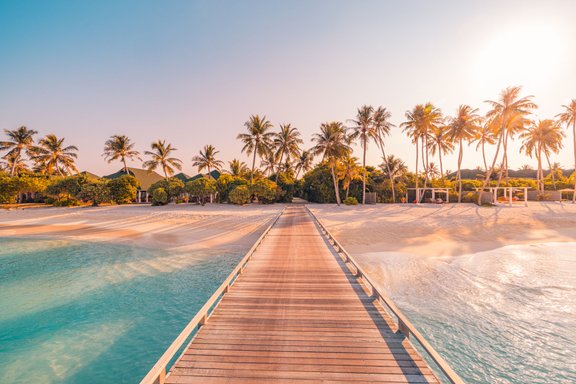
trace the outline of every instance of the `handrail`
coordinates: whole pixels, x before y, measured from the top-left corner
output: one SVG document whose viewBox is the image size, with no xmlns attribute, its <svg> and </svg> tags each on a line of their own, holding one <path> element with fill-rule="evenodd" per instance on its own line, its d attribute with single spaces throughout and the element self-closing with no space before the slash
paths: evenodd
<svg viewBox="0 0 576 384">
<path fill-rule="evenodd" d="M 392 301 L 392 300 L 378 290 L 357 262 L 342 246 L 310 209 L 307 205 L 306 208 L 312 217 L 317 223 L 325 235 L 332 244 L 336 252 L 344 255 L 344 261 L 353 265 L 356 270 L 356 277 L 361 278 L 363 282 L 367 282 L 372 289 L 372 296 L 377 299 L 383 302 L 398 319 L 398 330 L 403 333 L 409 341 L 412 334 L 428 355 L 452 384 L 464 384 L 464 382 L 458 375 L 440 355 L 428 342 L 424 337 Z"/>
<path fill-rule="evenodd" d="M 233 285 L 237 278 L 242 272 L 256 250 L 264 238 L 282 215 L 286 208 L 285 206 L 281 212 L 274 217 L 271 223 L 248 251 L 243 258 L 220 286 L 181 332 L 143 379 L 141 380 L 140 384 L 164 384 L 166 376 L 166 367 L 194 330 L 198 327 L 198 331 L 204 325 L 219 303 L 218 298 L 228 292 L 229 288 Z M 210 310 L 216 304 L 211 312 Z"/>
</svg>

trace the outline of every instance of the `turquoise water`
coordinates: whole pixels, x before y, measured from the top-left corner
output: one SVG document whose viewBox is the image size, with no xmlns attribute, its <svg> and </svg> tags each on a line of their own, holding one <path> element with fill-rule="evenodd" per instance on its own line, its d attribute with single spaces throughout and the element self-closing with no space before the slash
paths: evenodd
<svg viewBox="0 0 576 384">
<path fill-rule="evenodd" d="M 361 255 L 384 288 L 402 310 L 467 383 L 558 384 L 576 383 L 576 251 L 576 243 L 546 243 L 540 244 L 511 246 L 447 259 L 427 258 L 413 255 L 387 252 Z"/>
<path fill-rule="evenodd" d="M 2 383 L 134 383 L 139 381 L 235 266 L 242 256 L 241 252 L 234 254 L 176 254 L 134 247 L 53 239 L 5 239 L 0 239 L 0 378 Z"/>
</svg>

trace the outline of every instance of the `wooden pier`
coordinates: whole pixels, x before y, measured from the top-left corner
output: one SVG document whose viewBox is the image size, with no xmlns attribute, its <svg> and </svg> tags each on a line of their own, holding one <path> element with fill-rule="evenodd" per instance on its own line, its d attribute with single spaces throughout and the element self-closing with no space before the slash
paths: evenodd
<svg viewBox="0 0 576 384">
<path fill-rule="evenodd" d="M 400 315 L 398 324 L 383 309 L 381 298 L 371 286 L 365 283 L 365 277 L 359 268 L 348 268 L 347 259 L 337 252 L 340 247 L 335 240 L 331 244 L 329 235 L 303 206 L 294 206 L 286 209 L 252 250 L 249 259 L 238 271 L 235 278 L 227 280 L 218 305 L 214 296 L 205 308 L 216 307 L 211 314 L 207 308 L 183 333 L 180 338 L 184 338 L 196 326 L 197 332 L 166 376 L 165 367 L 179 345 L 173 345 L 145 378 L 142 383 L 309 383 L 317 382 L 334 383 L 438 383 L 438 379 L 409 341 L 413 326 Z M 437 354 L 431 359 L 444 365 L 440 370 L 454 376 L 449 381 L 461 384 L 460 380 Z"/>
</svg>

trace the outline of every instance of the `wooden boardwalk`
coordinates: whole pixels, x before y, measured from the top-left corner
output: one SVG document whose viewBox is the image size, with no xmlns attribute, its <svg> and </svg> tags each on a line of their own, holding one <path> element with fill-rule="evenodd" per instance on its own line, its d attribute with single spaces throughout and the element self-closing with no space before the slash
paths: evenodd
<svg viewBox="0 0 576 384">
<path fill-rule="evenodd" d="M 438 383 L 437 379 L 423 360 L 401 333 L 397 332 L 396 325 L 348 269 L 338 254 L 333 251 L 304 207 L 294 206 L 286 210 L 259 246 L 245 269 L 166 377 L 166 383 L 310 383 L 314 382 L 337 383 L 363 382 L 380 383 Z"/>
</svg>

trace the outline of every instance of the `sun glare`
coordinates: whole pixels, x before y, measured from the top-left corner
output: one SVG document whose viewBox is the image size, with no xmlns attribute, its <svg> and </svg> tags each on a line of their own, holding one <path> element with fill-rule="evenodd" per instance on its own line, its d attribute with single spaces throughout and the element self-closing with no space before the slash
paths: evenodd
<svg viewBox="0 0 576 384">
<path fill-rule="evenodd" d="M 495 89 L 499 89 L 513 84 L 539 86 L 547 83 L 556 73 L 560 63 L 563 35 L 553 24 L 526 24 L 511 27 L 498 31 L 487 40 L 486 45 L 478 51 L 478 55 L 474 63 L 474 79 L 480 86 Z"/>
</svg>

